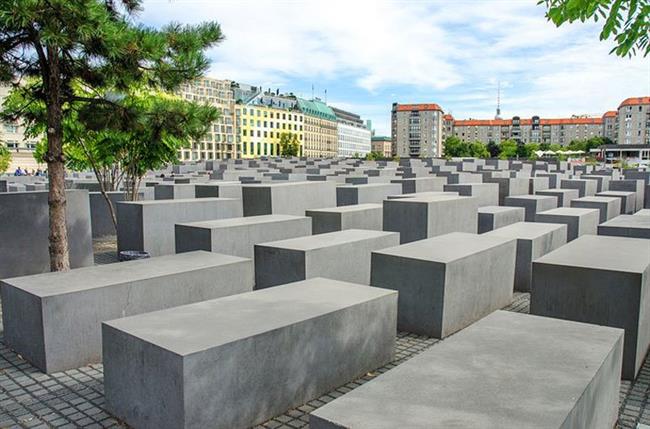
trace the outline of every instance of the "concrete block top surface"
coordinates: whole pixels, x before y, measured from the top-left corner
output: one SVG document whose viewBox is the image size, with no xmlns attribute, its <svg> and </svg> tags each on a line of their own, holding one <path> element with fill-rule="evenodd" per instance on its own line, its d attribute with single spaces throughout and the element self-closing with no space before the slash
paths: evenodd
<svg viewBox="0 0 650 429">
<path fill-rule="evenodd" d="M 566 216 L 583 216 L 593 212 L 598 213 L 598 209 L 586 208 L 561 207 L 559 208 L 544 211 L 537 214 L 540 215 Z"/>
<path fill-rule="evenodd" d="M 537 222 L 518 222 L 484 233 L 487 235 L 494 235 L 506 237 L 526 239 L 534 239 L 548 234 L 554 231 L 562 229 L 566 231 L 567 227 L 566 224 L 547 223 Z"/>
<path fill-rule="evenodd" d="M 506 198 L 506 202 L 511 201 L 520 201 L 524 200 L 533 201 L 544 201 L 549 200 L 555 198 L 553 196 L 541 195 L 516 195 L 514 196 L 507 196 Z"/>
<path fill-rule="evenodd" d="M 455 200 L 466 200 L 474 198 L 474 197 L 461 196 L 450 194 L 443 193 L 441 194 L 423 195 L 419 196 L 409 197 L 396 200 L 400 202 L 417 203 L 428 203 L 441 202 Z"/>
<path fill-rule="evenodd" d="M 618 191 L 601 191 L 596 194 L 596 197 L 631 197 L 636 195 L 636 193 L 634 192 Z"/>
<path fill-rule="evenodd" d="M 560 428 L 610 353 L 622 340 L 623 330 L 607 327 L 503 311 L 496 311 L 467 328 L 416 356 L 405 363 L 318 409 L 311 414 L 332 423 L 331 427 L 367 429 L 410 428 L 499 428 L 503 429 L 540 428 Z"/>
<path fill-rule="evenodd" d="M 615 203 L 619 200 L 617 197 L 599 196 L 587 196 L 583 197 L 572 200 L 572 202 L 578 202 L 599 203 Z"/>
<path fill-rule="evenodd" d="M 397 295 L 396 291 L 321 278 L 315 278 L 261 290 L 129 317 L 109 321 L 104 324 L 172 352 L 184 356 L 236 341 L 314 318 L 351 306 L 390 295 Z"/>
<path fill-rule="evenodd" d="M 203 251 L 195 251 L 179 254 L 162 256 L 147 259 L 110 264 L 79 268 L 67 271 L 53 272 L 13 278 L 1 280 L 4 282 L 38 297 L 54 296 L 104 287 L 117 284 L 149 279 L 222 265 L 249 261 L 249 259 Z"/>
<path fill-rule="evenodd" d="M 491 214 L 506 213 L 516 211 L 523 213 L 525 209 L 523 207 L 501 206 L 484 206 L 478 208 L 478 213 Z"/>
<path fill-rule="evenodd" d="M 373 230 L 353 229 L 338 231 L 327 233 L 301 237 L 258 244 L 261 246 L 282 248 L 303 251 L 313 250 L 350 243 L 361 240 L 371 239 L 399 234 L 395 232 L 386 232 Z"/>
<path fill-rule="evenodd" d="M 642 239 L 622 237 L 584 235 L 534 261 L 534 262 L 554 265 L 586 268 L 620 272 L 643 273 L 650 268 L 650 245 L 647 239 Z"/>
<path fill-rule="evenodd" d="M 310 186 L 318 186 L 322 185 L 327 182 L 302 181 L 301 181 L 295 181 L 297 182 L 277 183 L 273 183 L 251 184 L 243 184 L 243 187 L 248 188 L 283 188 L 287 187 Z M 335 184 L 330 184 L 333 186 Z"/>
<path fill-rule="evenodd" d="M 620 215 L 600 224 L 600 226 L 609 227 L 641 228 L 646 228 L 650 229 L 650 216 L 628 215 Z M 649 248 L 650 247 L 650 243 L 648 243 Z"/>
<path fill-rule="evenodd" d="M 152 200 L 130 201 L 121 201 L 117 204 L 139 205 L 144 206 L 170 205 L 181 204 L 193 203 L 191 204 L 205 204 L 210 202 L 221 201 L 240 201 L 239 199 L 233 198 L 209 197 L 211 198 L 192 198 L 184 199 L 162 200 Z"/>
<path fill-rule="evenodd" d="M 497 236 L 489 236 L 485 234 L 475 234 L 459 232 L 450 233 L 442 235 L 376 251 L 378 253 L 411 259 L 415 259 L 433 262 L 446 263 L 461 259 L 466 257 L 515 240 L 515 239 Z"/>
<path fill-rule="evenodd" d="M 206 221 L 201 221 L 181 223 L 177 223 L 177 225 L 210 229 L 235 227 L 259 224 L 305 219 L 307 217 L 301 216 L 275 214 L 270 215 L 264 215 L 244 217 L 231 218 Z"/>
<path fill-rule="evenodd" d="M 650 216 L 650 209 L 642 209 L 638 211 L 633 215 L 638 216 Z"/>
<path fill-rule="evenodd" d="M 368 203 L 364 204 L 352 205 L 318 209 L 312 209 L 305 211 L 309 213 L 313 212 L 334 213 L 340 213 L 360 211 L 366 210 L 379 209 L 383 208 L 382 204 Z"/>
</svg>

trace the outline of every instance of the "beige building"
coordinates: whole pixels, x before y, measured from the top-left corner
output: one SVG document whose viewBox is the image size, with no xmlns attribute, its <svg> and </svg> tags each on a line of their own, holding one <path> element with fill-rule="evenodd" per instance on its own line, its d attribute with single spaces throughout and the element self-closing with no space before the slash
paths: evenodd
<svg viewBox="0 0 650 429">
<path fill-rule="evenodd" d="M 183 161 L 192 160 L 205 160 L 238 158 L 235 123 L 235 102 L 232 88 L 232 81 L 203 77 L 191 83 L 182 85 L 179 91 L 180 95 L 186 100 L 200 102 L 206 102 L 218 108 L 221 114 L 217 121 L 213 123 L 211 129 L 201 141 L 192 143 L 191 147 L 182 149 L 179 154 L 179 159 Z"/>
<path fill-rule="evenodd" d="M 403 104 L 393 103 L 392 108 L 391 123 L 392 141 L 393 145 L 392 150 L 393 154 L 402 157 L 436 157 L 442 155 L 443 117 L 443 112 L 438 104 Z"/>
<path fill-rule="evenodd" d="M 384 136 L 371 136 L 371 151 L 373 152 L 380 153 L 384 157 L 392 157 L 392 141 L 390 137 Z"/>
<path fill-rule="evenodd" d="M 330 107 L 318 99 L 308 100 L 297 98 L 298 103 L 298 107 L 303 114 L 304 122 L 304 156 L 308 157 L 325 158 L 336 157 L 338 149 L 338 140 L 337 117 Z"/>
<path fill-rule="evenodd" d="M 624 100 L 618 108 L 618 135 L 617 144 L 650 144 L 650 97 L 635 97 Z"/>
<path fill-rule="evenodd" d="M 12 154 L 12 160 L 7 173 L 11 173 L 19 167 L 30 170 L 42 169 L 46 168 L 45 164 L 38 164 L 33 157 L 33 152 L 41 138 L 26 138 L 24 133 L 26 128 L 19 121 L 15 122 L 0 122 L 0 143 L 6 146 Z M 7 85 L 0 85 L 0 106 L 4 101 L 12 88 Z"/>
</svg>

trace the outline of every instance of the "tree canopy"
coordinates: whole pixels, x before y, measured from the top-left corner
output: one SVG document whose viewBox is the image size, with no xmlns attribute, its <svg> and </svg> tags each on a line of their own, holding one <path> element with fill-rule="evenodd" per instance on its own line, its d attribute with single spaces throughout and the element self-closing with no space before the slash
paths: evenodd
<svg viewBox="0 0 650 429">
<path fill-rule="evenodd" d="M 286 157 L 297 156 L 299 155 L 300 147 L 299 140 L 297 134 L 288 132 L 283 132 L 280 136 L 280 147 L 281 155 Z"/>
<path fill-rule="evenodd" d="M 650 2 L 646 0 L 540 0 L 537 4 L 545 4 L 547 10 L 546 17 L 557 26 L 578 21 L 584 22 L 592 19 L 596 22 L 603 20 L 603 25 L 600 35 L 600 40 L 614 39 L 616 46 L 609 52 L 621 56 L 630 56 L 638 53 L 647 56 L 650 52 Z"/>
<path fill-rule="evenodd" d="M 1 174 L 5 173 L 8 169 L 12 158 L 10 152 L 5 145 L 1 142 L 0 143 L 0 174 Z"/>
</svg>

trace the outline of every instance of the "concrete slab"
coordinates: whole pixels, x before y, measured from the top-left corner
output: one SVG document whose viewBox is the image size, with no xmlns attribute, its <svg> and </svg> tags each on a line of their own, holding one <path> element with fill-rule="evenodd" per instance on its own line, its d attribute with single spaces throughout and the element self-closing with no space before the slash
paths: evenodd
<svg viewBox="0 0 650 429">
<path fill-rule="evenodd" d="M 245 428 L 255 426 L 291 408 L 305 403 L 390 361 L 394 351 L 397 293 L 390 291 L 326 279 L 312 279 L 306 281 L 103 323 L 104 381 L 106 409 L 134 428 Z"/>
<path fill-rule="evenodd" d="M 497 183 L 499 186 L 499 205 L 504 205 L 506 196 L 527 195 L 529 188 L 529 183 L 528 178 L 517 178 L 495 177 L 487 178 L 482 181 L 485 183 Z"/>
<path fill-rule="evenodd" d="M 535 222 L 552 223 L 562 223 L 566 224 L 568 228 L 567 233 L 567 241 L 571 241 L 583 235 L 590 234 L 596 235 L 599 222 L 600 211 L 596 209 L 574 208 L 561 207 L 536 214 Z"/>
<path fill-rule="evenodd" d="M 599 223 L 605 222 L 615 217 L 620 215 L 621 207 L 621 202 L 620 198 L 612 197 L 604 197 L 595 196 L 591 197 L 582 197 L 571 201 L 571 207 L 576 208 L 590 208 L 599 210 Z"/>
<path fill-rule="evenodd" d="M 614 180 L 610 181 L 610 191 L 618 191 L 635 192 L 636 196 L 636 208 L 639 209 L 644 207 L 645 195 L 645 181 L 636 179 L 628 179 L 624 180 Z"/>
<path fill-rule="evenodd" d="M 336 186 L 334 182 L 312 182 L 305 182 L 262 184 L 244 185 L 242 189 L 243 194 L 244 216 L 253 216 L 271 214 L 286 214 L 300 216 L 305 216 L 305 210 L 332 207 L 336 206 Z"/>
<path fill-rule="evenodd" d="M 646 310 L 650 304 L 648 290 L 650 286 L 650 246 L 647 240 L 640 239 L 586 235 L 534 261 L 530 313 L 539 315 L 621 328 L 625 329 L 622 376 L 626 379 L 634 379 L 647 352 L 650 341 L 650 319 Z"/>
<path fill-rule="evenodd" d="M 634 192 L 616 191 L 606 191 L 595 194 L 598 197 L 615 197 L 621 199 L 621 207 L 620 214 L 633 214 L 636 210 L 636 195 Z"/>
<path fill-rule="evenodd" d="M 598 235 L 640 238 L 650 239 L 650 216 L 621 215 L 603 223 L 598 226 Z"/>
<path fill-rule="evenodd" d="M 610 429 L 616 424 L 620 381 L 618 377 L 621 364 L 622 332 L 617 329 L 501 311 L 497 311 L 450 338 L 358 388 L 312 412 L 309 425 L 313 429 L 389 429 L 398 428 L 421 429 L 473 428 L 526 429 L 568 428 L 579 429 Z"/>
<path fill-rule="evenodd" d="M 101 361 L 101 339 L 100 322 L 113 319 L 249 291 L 253 289 L 253 265 L 251 260 L 206 252 L 193 252 L 180 255 L 172 255 L 156 258 L 83 268 L 73 270 L 7 279 L 0 282 L 5 340 L 13 349 L 44 372 L 51 373 L 70 369 Z"/>
<path fill-rule="evenodd" d="M 417 178 L 399 179 L 395 179 L 391 180 L 391 183 L 399 183 L 402 187 L 401 194 L 407 194 L 423 192 L 438 191 L 443 191 L 443 186 L 447 184 L 447 177 L 415 177 Z"/>
<path fill-rule="evenodd" d="M 523 207 L 484 206 L 478 208 L 478 233 L 480 234 L 512 224 L 524 221 L 525 211 Z"/>
<path fill-rule="evenodd" d="M 596 180 L 586 179 L 561 179 L 560 184 L 560 188 L 565 189 L 577 189 L 579 192 L 579 197 L 594 196 L 597 191 L 598 182 Z"/>
<path fill-rule="evenodd" d="M 372 264 L 371 285 L 399 291 L 398 329 L 438 338 L 444 338 L 462 329 L 493 311 L 509 304 L 512 300 L 515 264 L 516 241 L 510 238 L 462 233 L 453 233 L 372 252 Z"/>
<path fill-rule="evenodd" d="M 363 204 L 374 203 L 380 203 L 390 195 L 398 194 L 402 192 L 402 185 L 395 183 L 374 183 L 376 184 L 354 185 L 344 185 L 336 187 L 337 206 L 343 206 Z"/>
<path fill-rule="evenodd" d="M 557 207 L 570 207 L 571 200 L 579 198 L 579 189 L 549 189 L 547 190 L 542 190 L 536 191 L 536 195 L 550 196 L 554 196 L 558 199 L 558 203 Z"/>
<path fill-rule="evenodd" d="M 312 234 L 319 234 L 350 229 L 359 229 L 376 230 L 381 231 L 383 227 L 383 208 L 382 204 L 359 204 L 339 207 L 311 210 L 306 210 L 306 215 L 312 218 Z"/>
<path fill-rule="evenodd" d="M 490 206 L 494 206 L 499 204 L 499 185 L 496 183 L 464 183 L 462 184 L 456 184 L 444 185 L 443 190 L 447 192 L 457 192 L 461 196 L 475 197 L 477 199 L 479 207 Z"/>
<path fill-rule="evenodd" d="M 525 210 L 525 222 L 533 222 L 537 213 L 557 208 L 558 199 L 552 196 L 536 195 L 521 195 L 519 196 L 510 196 L 505 198 L 505 205 L 513 207 L 523 207 Z"/>
</svg>

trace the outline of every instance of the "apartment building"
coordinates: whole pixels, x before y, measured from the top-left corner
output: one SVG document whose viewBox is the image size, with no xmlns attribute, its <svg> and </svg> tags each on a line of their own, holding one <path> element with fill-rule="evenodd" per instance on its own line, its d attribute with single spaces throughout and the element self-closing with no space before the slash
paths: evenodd
<svg viewBox="0 0 650 429">
<path fill-rule="evenodd" d="M 392 157 L 392 141 L 391 137 L 385 136 L 372 136 L 371 141 L 371 148 L 372 152 L 380 153 L 384 157 Z"/>
<path fill-rule="evenodd" d="M 618 126 L 617 135 L 617 140 L 618 144 L 650 144 L 650 97 L 635 97 L 624 100 L 619 106 L 617 112 L 617 122 Z"/>
<path fill-rule="evenodd" d="M 616 142 L 618 137 L 618 111 L 608 111 L 603 115 L 602 120 L 603 123 L 602 136 L 608 138 L 613 142 Z"/>
<path fill-rule="evenodd" d="M 237 131 L 237 151 L 241 158 L 256 158 L 262 156 L 276 156 L 281 155 L 280 139 L 283 133 L 296 134 L 299 145 L 299 155 L 302 156 L 304 149 L 304 115 L 295 108 L 284 108 L 259 104 L 237 104 L 235 110 L 235 120 Z"/>
<path fill-rule="evenodd" d="M 193 142 L 190 147 L 182 149 L 179 154 L 179 159 L 183 161 L 192 160 L 204 160 L 237 158 L 236 132 L 235 127 L 235 101 L 231 87 L 233 82 L 229 80 L 222 80 L 204 77 L 183 85 L 179 91 L 179 95 L 189 101 L 204 102 L 216 107 L 220 110 L 220 117 L 212 125 L 210 130 L 201 141 Z"/>
<path fill-rule="evenodd" d="M 26 128 L 18 121 L 16 122 L 0 122 L 0 141 L 11 151 L 15 153 L 30 152 L 34 150 L 39 140 L 38 138 L 26 138 L 24 134 Z M 7 85 L 0 85 L 0 106 L 11 91 L 11 87 Z"/>
<path fill-rule="evenodd" d="M 303 115 L 304 125 L 304 156 L 320 158 L 336 157 L 338 149 L 338 139 L 337 118 L 333 110 L 318 98 L 308 100 L 297 97 L 298 108 Z"/>
<path fill-rule="evenodd" d="M 391 115 L 392 150 L 393 154 L 403 157 L 435 157 L 442 155 L 443 112 L 439 105 L 431 103 L 427 104 L 403 104 L 393 103 Z"/>
<path fill-rule="evenodd" d="M 337 108 L 331 107 L 337 119 L 338 147 L 337 151 L 339 156 L 343 157 L 364 156 L 371 151 L 371 132 L 363 121 L 359 115 Z"/>
</svg>

